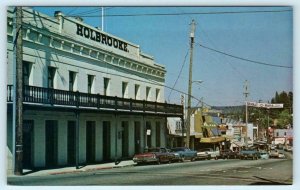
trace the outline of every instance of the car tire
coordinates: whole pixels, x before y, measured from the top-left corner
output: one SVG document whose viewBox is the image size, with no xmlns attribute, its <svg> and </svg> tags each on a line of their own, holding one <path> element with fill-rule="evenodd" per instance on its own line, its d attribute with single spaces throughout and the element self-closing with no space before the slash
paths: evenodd
<svg viewBox="0 0 300 190">
<path fill-rule="evenodd" d="M 161 160 L 159 158 L 157 161 L 158 166 L 159 165 L 161 164 Z"/>
<path fill-rule="evenodd" d="M 185 159 L 184 156 L 182 156 L 180 161 L 183 162 L 184 162 Z"/>
</svg>

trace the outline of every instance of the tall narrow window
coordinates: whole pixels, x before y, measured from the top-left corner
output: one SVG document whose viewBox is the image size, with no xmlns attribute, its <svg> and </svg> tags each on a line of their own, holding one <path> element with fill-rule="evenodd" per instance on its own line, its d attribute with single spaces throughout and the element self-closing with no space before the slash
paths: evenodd
<svg viewBox="0 0 300 190">
<path fill-rule="evenodd" d="M 150 92 L 151 88 L 150 87 L 146 87 L 146 100 L 149 100 L 150 96 Z"/>
<path fill-rule="evenodd" d="M 91 94 L 92 92 L 93 86 L 94 76 L 92 75 L 88 75 L 88 93 Z"/>
<path fill-rule="evenodd" d="M 126 82 L 122 82 L 122 98 L 127 98 L 128 96 L 128 90 L 127 92 L 128 83 Z"/>
<path fill-rule="evenodd" d="M 156 101 L 159 101 L 160 89 L 156 89 Z"/>
<path fill-rule="evenodd" d="M 23 81 L 24 85 L 29 85 L 29 82 L 31 70 L 31 64 L 28 62 L 23 62 Z"/>
<path fill-rule="evenodd" d="M 48 88 L 54 88 L 54 82 L 56 70 L 56 68 L 52 67 L 48 67 Z"/>
<path fill-rule="evenodd" d="M 109 89 L 109 85 L 110 79 L 108 78 L 104 78 L 104 95 L 109 95 L 109 91 L 108 93 Z"/>
<path fill-rule="evenodd" d="M 139 95 L 140 91 L 139 93 L 140 85 L 136 84 L 135 85 L 135 99 L 139 99 Z"/>
<path fill-rule="evenodd" d="M 75 72 L 69 71 L 69 91 L 74 91 L 75 90 L 74 85 L 75 87 L 75 83 L 76 73 Z"/>
</svg>

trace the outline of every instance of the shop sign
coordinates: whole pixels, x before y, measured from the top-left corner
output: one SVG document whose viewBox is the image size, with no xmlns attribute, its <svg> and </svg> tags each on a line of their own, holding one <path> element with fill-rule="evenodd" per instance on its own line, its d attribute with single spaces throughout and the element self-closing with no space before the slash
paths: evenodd
<svg viewBox="0 0 300 190">
<path fill-rule="evenodd" d="M 100 32 L 87 27 L 82 25 L 78 23 L 76 23 L 77 27 L 77 30 L 76 34 L 78 35 L 94 41 L 117 49 L 121 50 L 125 52 L 128 52 L 127 46 L 129 45 L 125 42 L 107 35 Z"/>
</svg>

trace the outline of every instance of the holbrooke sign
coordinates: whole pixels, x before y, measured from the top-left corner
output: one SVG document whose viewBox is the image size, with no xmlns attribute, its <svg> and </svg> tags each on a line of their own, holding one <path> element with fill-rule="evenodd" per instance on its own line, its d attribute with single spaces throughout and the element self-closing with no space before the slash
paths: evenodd
<svg viewBox="0 0 300 190">
<path fill-rule="evenodd" d="M 276 104 L 262 103 L 251 102 L 247 102 L 247 106 L 255 107 L 268 108 L 266 109 L 275 108 L 283 108 L 283 104 Z"/>
<path fill-rule="evenodd" d="M 77 26 L 77 30 L 76 34 L 91 40 L 101 43 L 114 48 L 119 49 L 123 51 L 128 52 L 128 51 L 127 47 L 128 45 L 127 43 L 120 40 L 116 39 L 104 34 L 87 27 L 84 26 L 77 23 L 76 24 Z"/>
</svg>

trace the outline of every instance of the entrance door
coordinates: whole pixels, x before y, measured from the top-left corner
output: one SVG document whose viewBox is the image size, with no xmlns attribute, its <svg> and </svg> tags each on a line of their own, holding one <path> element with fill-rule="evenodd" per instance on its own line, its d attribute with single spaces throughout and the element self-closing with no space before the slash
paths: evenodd
<svg viewBox="0 0 300 190">
<path fill-rule="evenodd" d="M 110 159 L 110 153 L 111 145 L 110 140 L 111 140 L 110 136 L 111 136 L 110 126 L 110 122 L 108 121 L 103 121 L 103 160 L 105 161 L 109 161 Z"/>
<path fill-rule="evenodd" d="M 95 161 L 95 130 L 96 122 L 94 121 L 87 121 L 86 124 L 86 162 L 89 163 L 94 163 Z"/>
<path fill-rule="evenodd" d="M 32 168 L 32 164 L 33 148 L 33 133 L 34 121 L 32 120 L 24 120 L 23 123 L 23 167 L 24 169 L 28 169 Z"/>
<path fill-rule="evenodd" d="M 76 163 L 76 131 L 76 122 L 74 121 L 68 121 L 68 128 L 67 141 L 67 145 L 68 163 L 70 165 L 75 165 Z"/>
<path fill-rule="evenodd" d="M 128 125 L 129 127 L 128 121 L 123 121 L 122 124 L 122 130 L 123 128 L 122 135 L 122 157 L 125 158 L 129 156 L 129 152 L 128 154 L 129 149 L 128 134 Z"/>
<path fill-rule="evenodd" d="M 57 148 L 58 144 L 58 122 L 55 120 L 46 120 L 46 128 L 45 132 L 46 140 L 46 167 L 53 167 L 57 166 L 58 156 L 58 152 Z"/>
<path fill-rule="evenodd" d="M 136 121 L 137 122 L 134 122 L 135 129 L 135 133 L 134 137 L 135 141 L 135 152 L 136 154 L 141 152 L 140 150 L 141 144 L 140 146 L 141 142 L 141 134 L 140 136 L 141 128 L 141 123 Z"/>
</svg>

